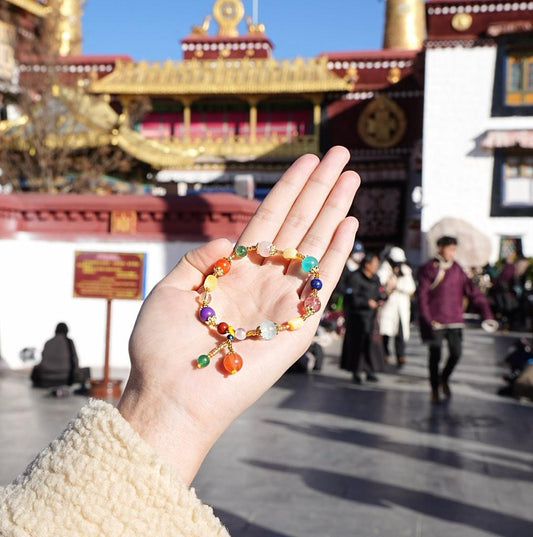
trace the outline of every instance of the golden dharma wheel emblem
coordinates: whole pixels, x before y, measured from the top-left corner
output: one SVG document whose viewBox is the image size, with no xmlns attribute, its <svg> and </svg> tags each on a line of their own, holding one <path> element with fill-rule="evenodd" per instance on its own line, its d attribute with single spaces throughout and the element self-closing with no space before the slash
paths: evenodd
<svg viewBox="0 0 533 537">
<path fill-rule="evenodd" d="M 467 13 L 458 13 L 453 16 L 451 23 L 454 30 L 460 32 L 468 30 L 471 26 L 473 20 L 471 15 Z"/>
<path fill-rule="evenodd" d="M 217 0 L 213 7 L 213 15 L 219 26 L 218 35 L 229 36 L 239 36 L 237 27 L 244 16 L 244 6 L 240 0 Z"/>
<path fill-rule="evenodd" d="M 365 108 L 359 118 L 357 126 L 358 133 L 362 140 L 369 146 L 379 148 L 387 148 L 396 145 L 402 138 L 405 133 L 407 125 L 406 116 L 404 112 L 395 102 L 388 98 L 380 95 L 371 101 Z"/>
</svg>

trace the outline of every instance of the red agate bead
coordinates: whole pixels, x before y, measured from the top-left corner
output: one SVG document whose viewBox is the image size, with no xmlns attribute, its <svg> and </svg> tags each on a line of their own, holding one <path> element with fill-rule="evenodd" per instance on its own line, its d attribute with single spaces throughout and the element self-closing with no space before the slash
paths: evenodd
<svg viewBox="0 0 533 537">
<path fill-rule="evenodd" d="M 230 263 L 227 259 L 223 258 L 221 258 L 214 265 L 215 269 L 219 269 L 223 274 L 227 274 L 229 272 L 231 264 Z"/>
<path fill-rule="evenodd" d="M 229 353 L 224 357 L 223 364 L 224 369 L 230 374 L 234 374 L 242 368 L 243 362 L 242 358 L 239 354 L 235 353 Z"/>
<path fill-rule="evenodd" d="M 226 334 L 228 331 L 229 326 L 228 324 L 224 322 L 220 322 L 217 326 L 217 330 L 219 334 Z"/>
</svg>

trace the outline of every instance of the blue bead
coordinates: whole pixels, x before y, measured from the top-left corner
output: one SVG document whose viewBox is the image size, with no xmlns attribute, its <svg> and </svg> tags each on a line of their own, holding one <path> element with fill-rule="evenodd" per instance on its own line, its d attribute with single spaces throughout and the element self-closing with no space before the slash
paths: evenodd
<svg viewBox="0 0 533 537">
<path fill-rule="evenodd" d="M 322 284 L 323 285 L 321 280 L 317 278 L 315 278 L 311 280 L 311 288 L 314 289 L 319 290 L 322 288 Z"/>
<path fill-rule="evenodd" d="M 314 257 L 311 256 L 307 256 L 302 259 L 301 265 L 303 270 L 307 272 L 308 272 L 314 267 L 318 265 L 318 260 Z"/>
<path fill-rule="evenodd" d="M 234 336 L 232 334 L 228 334 L 227 336 L 227 340 L 234 340 Z"/>
</svg>

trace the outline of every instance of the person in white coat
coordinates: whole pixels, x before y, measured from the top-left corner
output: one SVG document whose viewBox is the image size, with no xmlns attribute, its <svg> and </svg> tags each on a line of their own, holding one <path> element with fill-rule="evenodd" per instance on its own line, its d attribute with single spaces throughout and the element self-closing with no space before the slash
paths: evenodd
<svg viewBox="0 0 533 537">
<path fill-rule="evenodd" d="M 402 366 L 406 363 L 405 352 L 405 342 L 409 340 L 410 332 L 411 298 L 417 288 L 411 270 L 407 263 L 405 252 L 397 246 L 391 248 L 381 265 L 377 274 L 388 297 L 381 309 L 379 316 L 379 331 L 382 337 L 386 362 L 391 363 L 390 339 L 394 339 L 394 348 L 398 366 Z"/>
</svg>

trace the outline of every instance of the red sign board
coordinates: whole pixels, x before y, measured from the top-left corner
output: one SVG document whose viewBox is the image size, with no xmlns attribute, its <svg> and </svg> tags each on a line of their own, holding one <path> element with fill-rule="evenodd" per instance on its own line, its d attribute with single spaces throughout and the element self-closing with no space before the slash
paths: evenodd
<svg viewBox="0 0 533 537">
<path fill-rule="evenodd" d="M 75 256 L 74 285 L 74 297 L 84 297 L 114 299 L 143 299 L 145 290 L 145 253 L 88 252 L 76 251 Z"/>
</svg>

